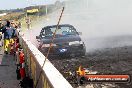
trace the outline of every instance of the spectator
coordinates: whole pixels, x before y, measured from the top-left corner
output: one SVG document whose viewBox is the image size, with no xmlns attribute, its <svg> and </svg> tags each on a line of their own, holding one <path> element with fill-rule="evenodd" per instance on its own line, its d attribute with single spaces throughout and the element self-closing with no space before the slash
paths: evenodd
<svg viewBox="0 0 132 88">
<path fill-rule="evenodd" d="M 7 55 L 9 51 L 10 53 L 10 47 L 9 46 L 12 42 L 13 32 L 14 34 L 14 29 L 15 28 L 11 27 L 11 24 L 9 20 L 8 21 L 7 19 L 6 24 L 2 29 L 3 30 L 1 30 L 4 35 L 4 50 Z"/>
<path fill-rule="evenodd" d="M 1 19 L 0 20 L 0 46 L 2 46 L 3 45 L 1 39 L 2 41 L 2 31 L 1 31 L 4 26 Z"/>
<path fill-rule="evenodd" d="M 21 24 L 22 25 L 20 21 L 18 24 L 18 28 L 21 28 Z"/>
</svg>

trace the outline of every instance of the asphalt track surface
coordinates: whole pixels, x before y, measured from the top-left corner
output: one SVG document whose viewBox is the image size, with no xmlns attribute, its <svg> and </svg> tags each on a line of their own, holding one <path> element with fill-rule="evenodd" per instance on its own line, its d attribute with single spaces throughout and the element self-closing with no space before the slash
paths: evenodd
<svg viewBox="0 0 132 88">
<path fill-rule="evenodd" d="M 132 46 L 125 46 L 123 47 L 107 48 L 106 49 L 98 50 L 95 51 L 90 53 L 87 53 L 85 57 L 82 58 L 78 57 L 72 58 L 68 58 L 50 59 L 50 60 L 53 64 L 63 75 L 72 85 L 76 88 L 77 86 L 75 78 L 67 74 L 66 72 L 75 72 L 78 68 L 81 65 L 86 68 L 88 68 L 94 71 L 96 71 L 100 74 L 130 74 L 132 77 Z M 91 83 L 93 87 L 91 88 L 131 88 L 132 84 L 132 83 L 128 84 L 126 83 L 120 84 L 109 84 L 105 83 L 101 84 L 93 84 Z M 89 88 L 89 85 L 85 84 L 82 88 Z M 79 88 L 81 88 L 80 86 Z"/>
<path fill-rule="evenodd" d="M 10 55 L 8 55 L 4 54 L 3 49 L 3 47 L 0 47 L 0 88 L 21 88 L 19 84 L 20 80 L 17 80 L 16 69 L 15 61 L 14 56 Z"/>
</svg>

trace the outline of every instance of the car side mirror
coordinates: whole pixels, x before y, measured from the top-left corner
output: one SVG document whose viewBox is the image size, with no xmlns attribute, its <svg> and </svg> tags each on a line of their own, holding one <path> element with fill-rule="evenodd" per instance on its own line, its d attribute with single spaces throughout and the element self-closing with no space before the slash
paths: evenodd
<svg viewBox="0 0 132 88">
<path fill-rule="evenodd" d="M 79 35 L 82 35 L 82 32 L 78 32 Z"/>
<path fill-rule="evenodd" d="M 40 39 L 40 36 L 36 36 L 36 39 Z"/>
</svg>

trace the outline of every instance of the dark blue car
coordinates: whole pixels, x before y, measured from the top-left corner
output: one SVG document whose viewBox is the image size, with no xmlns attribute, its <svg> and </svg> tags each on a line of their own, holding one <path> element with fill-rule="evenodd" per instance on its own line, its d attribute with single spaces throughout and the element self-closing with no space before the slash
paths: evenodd
<svg viewBox="0 0 132 88">
<path fill-rule="evenodd" d="M 81 39 L 78 32 L 76 30 L 72 25 L 66 24 L 62 24 L 64 25 L 59 25 L 53 42 L 52 44 L 53 34 L 54 33 L 57 27 L 57 25 L 47 26 L 43 28 L 42 29 L 39 36 L 36 36 L 36 39 L 38 39 L 39 43 L 38 49 L 45 55 L 46 55 L 50 46 L 50 43 L 52 43 L 49 55 L 53 55 L 66 56 L 85 56 L 86 50 L 85 44 L 84 43 Z"/>
</svg>

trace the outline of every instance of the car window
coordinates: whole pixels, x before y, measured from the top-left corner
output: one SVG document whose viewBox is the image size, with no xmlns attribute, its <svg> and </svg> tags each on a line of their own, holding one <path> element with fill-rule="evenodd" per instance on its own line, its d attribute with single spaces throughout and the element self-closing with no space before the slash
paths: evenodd
<svg viewBox="0 0 132 88">
<path fill-rule="evenodd" d="M 62 35 L 77 35 L 77 31 L 72 27 L 61 27 L 62 31 Z"/>
<path fill-rule="evenodd" d="M 61 36 L 65 35 L 63 36 L 68 35 L 77 35 L 78 34 L 75 28 L 70 26 L 62 26 L 60 27 L 59 27 L 56 33 L 56 35 L 63 35 Z M 41 36 L 53 36 L 54 31 L 55 33 L 56 27 L 57 26 L 51 27 L 53 26 L 46 28 L 45 29 L 41 31 Z"/>
</svg>

